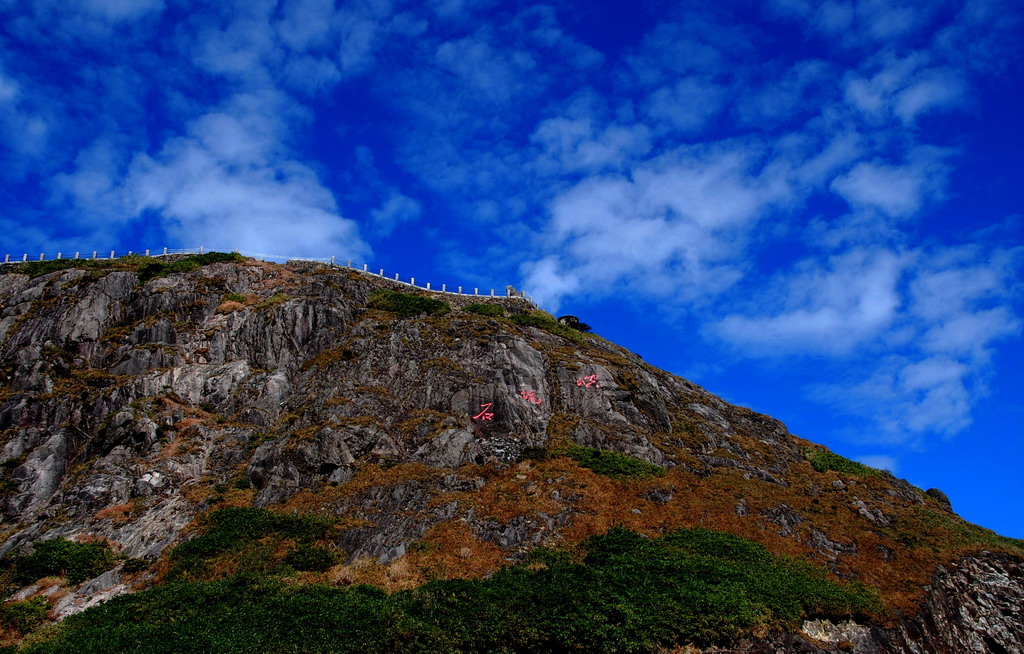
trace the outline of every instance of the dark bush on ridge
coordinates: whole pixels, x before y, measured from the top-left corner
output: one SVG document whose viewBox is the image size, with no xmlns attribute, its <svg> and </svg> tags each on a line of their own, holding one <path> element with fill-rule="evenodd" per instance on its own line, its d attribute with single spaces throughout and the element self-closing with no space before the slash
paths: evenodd
<svg viewBox="0 0 1024 654">
<path fill-rule="evenodd" d="M 397 314 L 401 317 L 410 317 L 424 314 L 429 315 L 444 315 L 450 311 L 450 306 L 444 301 L 420 295 L 409 294 L 381 289 L 371 292 L 368 307 L 389 311 Z"/>
<path fill-rule="evenodd" d="M 501 305 L 492 303 L 477 303 L 475 304 L 469 304 L 463 307 L 463 311 L 479 315 L 491 317 L 503 317 L 506 313 L 505 309 Z"/>
<path fill-rule="evenodd" d="M 880 474 L 879 470 L 841 456 L 825 449 L 813 448 L 807 448 L 806 455 L 814 469 L 819 472 L 835 471 L 862 476 L 874 476 Z"/>
<path fill-rule="evenodd" d="M 661 476 L 665 475 L 665 469 L 637 458 L 609 450 L 603 450 L 578 446 L 572 446 L 566 450 L 565 454 L 578 462 L 580 466 L 590 469 L 599 474 L 615 478 Z"/>
<path fill-rule="evenodd" d="M 530 313 L 528 314 L 515 314 L 509 317 L 510 321 L 518 325 L 534 327 L 544 330 L 556 335 L 561 336 L 581 345 L 586 342 L 581 332 L 570 328 L 547 316 L 537 313 Z"/>
</svg>

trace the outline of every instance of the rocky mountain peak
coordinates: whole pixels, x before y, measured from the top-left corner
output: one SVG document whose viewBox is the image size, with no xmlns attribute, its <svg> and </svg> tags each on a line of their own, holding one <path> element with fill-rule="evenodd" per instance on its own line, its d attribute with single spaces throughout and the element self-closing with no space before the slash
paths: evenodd
<svg viewBox="0 0 1024 654">
<path fill-rule="evenodd" d="M 0 499 L 3 516 L 0 553 L 26 560 L 44 541 L 107 542 L 121 563 L 82 584 L 11 586 L 19 601 L 64 589 L 50 604 L 51 618 L 74 613 L 102 599 L 160 584 L 175 575 L 175 546 L 195 541 L 230 508 L 332 521 L 313 541 L 332 552 L 328 567 L 308 565 L 306 581 L 344 586 L 369 583 L 391 591 L 416 588 L 431 579 L 485 578 L 543 548 L 568 551 L 616 526 L 655 539 L 681 528 L 708 528 L 744 537 L 775 553 L 823 567 L 836 580 L 854 580 L 876 590 L 883 606 L 846 631 L 832 622 L 816 623 L 797 639 L 823 652 L 836 643 L 855 651 L 946 651 L 1012 651 L 1024 643 L 1020 617 L 998 612 L 1022 596 L 1021 543 L 968 524 L 955 515 L 941 490 L 922 491 L 888 473 L 857 464 L 793 435 L 773 418 L 733 405 L 601 338 L 538 311 L 527 300 L 432 293 L 362 272 L 310 263 L 273 264 L 227 255 L 202 258 L 6 266 L 0 276 Z M 303 540 L 264 537 L 267 561 L 313 555 Z M 219 559 L 202 579 L 232 574 L 248 565 L 237 556 Z M 978 617 L 966 621 L 962 608 L 972 601 Z"/>
</svg>

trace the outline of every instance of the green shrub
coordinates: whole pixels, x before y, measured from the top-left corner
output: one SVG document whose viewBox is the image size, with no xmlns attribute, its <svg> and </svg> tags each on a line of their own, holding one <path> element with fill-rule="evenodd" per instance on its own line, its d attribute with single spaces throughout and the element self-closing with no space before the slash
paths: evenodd
<svg viewBox="0 0 1024 654">
<path fill-rule="evenodd" d="M 36 597 L 29 600 L 0 604 L 0 623 L 6 627 L 15 629 L 22 634 L 26 634 L 42 623 L 46 618 L 50 608 L 48 600 L 44 597 Z"/>
<path fill-rule="evenodd" d="M 15 579 L 22 583 L 28 583 L 47 576 L 62 576 L 76 584 L 92 578 L 114 567 L 115 558 L 107 543 L 78 543 L 62 538 L 33 543 L 34 553 L 28 556 L 15 558 Z"/>
<path fill-rule="evenodd" d="M 297 570 L 304 571 L 314 571 L 319 572 L 329 569 L 339 561 L 338 553 L 326 548 L 304 544 L 286 556 L 284 562 Z"/>
<path fill-rule="evenodd" d="M 401 317 L 410 317 L 424 314 L 429 315 L 445 315 L 451 310 L 447 302 L 421 295 L 408 294 L 382 289 L 372 291 L 368 304 L 372 308 L 389 311 L 397 314 Z"/>
<path fill-rule="evenodd" d="M 235 293 L 229 293 L 225 295 L 225 301 L 231 301 L 241 303 L 245 303 L 247 300 L 246 296 L 241 294 Z"/>
<path fill-rule="evenodd" d="M 816 471 L 823 473 L 831 470 L 861 476 L 874 476 L 880 474 L 879 470 L 851 460 L 824 449 L 808 448 L 805 452 L 806 456 Z"/>
<path fill-rule="evenodd" d="M 582 333 L 558 322 L 548 315 L 537 312 L 538 313 L 518 314 L 511 315 L 509 319 L 515 324 L 525 326 L 535 327 L 556 335 L 561 336 L 581 345 L 586 343 Z"/>
<path fill-rule="evenodd" d="M 463 311 L 483 316 L 499 318 L 505 316 L 505 309 L 501 305 L 493 303 L 477 303 L 467 305 L 462 308 Z"/>
<path fill-rule="evenodd" d="M 541 461 L 548 460 L 552 455 L 547 448 L 541 447 L 525 447 L 520 454 L 520 459 L 525 460 L 534 460 Z"/>
<path fill-rule="evenodd" d="M 158 260 L 146 264 L 139 269 L 139 279 L 143 282 L 170 274 L 191 272 L 207 265 L 224 262 L 233 263 L 241 263 L 245 261 L 244 257 L 237 253 L 209 252 L 174 261 L 166 262 Z"/>
<path fill-rule="evenodd" d="M 324 538 L 337 521 L 326 517 L 303 515 L 280 515 L 264 509 L 232 507 L 213 512 L 206 519 L 206 529 L 201 535 L 174 548 L 169 555 L 173 565 L 170 577 L 187 576 L 198 576 L 204 573 L 210 561 L 222 554 L 241 550 L 266 537 L 272 537 L 279 540 L 294 539 L 305 545 Z M 266 561 L 250 561 L 257 569 Z M 262 549 L 255 547 L 256 553 L 263 557 Z"/>
<path fill-rule="evenodd" d="M 262 301 L 256 305 L 256 309 L 265 309 L 273 307 L 286 301 L 290 298 L 284 293 L 277 293 L 272 296 Z"/>
<path fill-rule="evenodd" d="M 130 574 L 142 571 L 147 567 L 147 563 L 144 559 L 136 558 L 129 558 L 122 564 L 122 572 Z"/>
<path fill-rule="evenodd" d="M 681 529 L 653 539 L 619 527 L 582 543 L 582 563 L 566 552 L 539 548 L 523 565 L 506 567 L 487 579 L 434 581 L 413 590 L 387 594 L 373 587 L 294 586 L 262 576 L 242 576 L 215 582 L 179 582 L 115 598 L 67 619 L 50 640 L 26 646 L 25 653 L 105 654 L 113 651 L 155 652 L 385 652 L 390 653 L 491 652 L 587 652 L 604 653 L 664 651 L 690 643 L 704 647 L 772 629 L 796 629 L 807 616 L 838 618 L 880 609 L 876 595 L 860 586 L 832 582 L 820 568 L 771 554 L 757 544 L 732 535 L 704 529 Z"/>
<path fill-rule="evenodd" d="M 660 466 L 626 455 L 617 452 L 577 446 L 571 446 L 564 453 L 578 462 L 580 466 L 590 469 L 596 473 L 615 478 L 661 476 L 665 475 L 665 469 Z"/>
</svg>

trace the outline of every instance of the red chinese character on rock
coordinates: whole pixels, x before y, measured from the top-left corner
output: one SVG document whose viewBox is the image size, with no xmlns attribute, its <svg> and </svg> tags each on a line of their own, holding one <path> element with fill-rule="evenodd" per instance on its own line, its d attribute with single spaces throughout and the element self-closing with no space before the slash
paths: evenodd
<svg viewBox="0 0 1024 654">
<path fill-rule="evenodd" d="M 521 390 L 520 394 L 522 398 L 535 404 L 541 404 L 542 400 L 535 397 L 535 391 L 531 390 Z"/>
<path fill-rule="evenodd" d="M 589 389 L 592 386 L 599 388 L 598 380 L 598 376 L 599 375 L 595 374 L 576 379 L 577 386 L 584 386 Z"/>
<path fill-rule="evenodd" d="M 473 419 L 486 420 L 493 420 L 494 413 L 488 411 L 492 406 L 493 402 L 488 403 L 483 404 L 479 405 L 484 409 L 478 414 L 474 416 L 473 415 Z"/>
</svg>

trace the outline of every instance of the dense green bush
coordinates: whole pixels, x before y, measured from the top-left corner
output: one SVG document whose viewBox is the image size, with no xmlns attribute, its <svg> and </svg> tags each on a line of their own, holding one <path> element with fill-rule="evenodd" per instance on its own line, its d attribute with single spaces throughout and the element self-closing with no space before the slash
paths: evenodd
<svg viewBox="0 0 1024 654">
<path fill-rule="evenodd" d="M 299 571 L 323 571 L 329 569 L 339 561 L 338 553 L 326 548 L 312 545 L 304 544 L 291 552 L 285 557 L 284 562 Z"/>
<path fill-rule="evenodd" d="M 237 253 L 210 252 L 170 262 L 157 261 L 144 265 L 139 271 L 139 279 L 144 282 L 154 278 L 165 276 L 174 273 L 190 272 L 210 264 L 222 262 L 229 262 L 240 263 L 245 261 L 244 257 Z"/>
<path fill-rule="evenodd" d="M 278 514 L 264 509 L 232 507 L 215 511 L 207 517 L 204 533 L 174 548 L 169 556 L 173 566 L 170 574 L 171 578 L 198 576 L 204 573 L 210 560 L 224 553 L 240 550 L 264 538 L 291 539 L 298 541 L 302 545 L 308 545 L 325 537 L 337 520 L 330 518 L 304 515 L 294 516 Z"/>
<path fill-rule="evenodd" d="M 62 538 L 37 542 L 33 544 L 34 551 L 32 555 L 15 558 L 15 580 L 21 583 L 28 583 L 47 576 L 62 576 L 77 584 L 94 577 L 114 567 L 115 557 L 106 542 L 98 543 L 78 543 Z"/>
<path fill-rule="evenodd" d="M 501 305 L 493 303 L 476 303 L 474 304 L 468 304 L 462 308 L 463 311 L 479 315 L 491 317 L 501 317 L 505 316 L 506 311 Z"/>
<path fill-rule="evenodd" d="M 35 597 L 28 600 L 0 604 L 0 624 L 7 628 L 15 629 L 22 634 L 26 634 L 42 623 L 46 618 L 50 608 L 48 600 L 44 597 Z"/>
<path fill-rule="evenodd" d="M 566 338 L 578 344 L 584 344 L 585 340 L 582 333 L 558 322 L 549 316 L 539 313 L 530 313 L 526 314 L 514 314 L 509 318 L 514 324 L 535 327 Z"/>
<path fill-rule="evenodd" d="M 429 315 L 445 315 L 451 310 L 447 302 L 421 295 L 408 294 L 382 289 L 372 291 L 368 304 L 372 308 L 393 312 L 402 317 L 410 317 L 424 314 Z"/>
<path fill-rule="evenodd" d="M 578 446 L 572 446 L 565 451 L 565 455 L 576 460 L 583 467 L 590 469 L 599 474 L 615 478 L 638 477 L 661 476 L 665 474 L 665 469 L 660 466 L 633 457 L 609 450 L 603 450 Z"/>
<path fill-rule="evenodd" d="M 807 448 L 806 455 L 814 469 L 819 472 L 835 471 L 862 476 L 874 476 L 880 473 L 879 470 L 841 456 L 825 449 L 813 448 Z"/>
<path fill-rule="evenodd" d="M 235 652 L 379 652 L 384 653 L 511 652 L 648 652 L 689 643 L 704 646 L 771 628 L 797 628 L 801 618 L 811 615 L 838 617 L 878 609 L 876 596 L 857 585 L 839 585 L 807 564 L 771 555 L 759 545 L 728 534 L 702 529 L 681 529 L 660 538 L 648 538 L 618 527 L 582 544 L 582 564 L 563 552 L 541 549 L 522 566 L 507 567 L 488 579 L 435 581 L 413 590 L 388 595 L 372 587 L 337 588 L 319 585 L 293 586 L 269 578 L 249 576 L 214 582 L 180 582 L 117 598 L 69 618 L 51 640 L 25 648 L 28 653 L 104 654 L 114 651 L 146 653 Z"/>
</svg>

